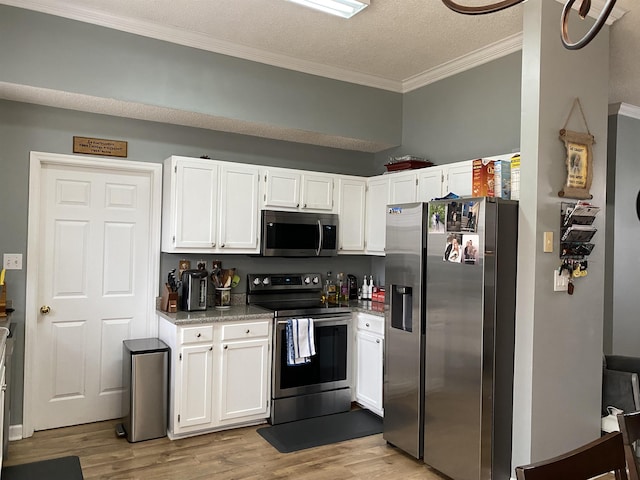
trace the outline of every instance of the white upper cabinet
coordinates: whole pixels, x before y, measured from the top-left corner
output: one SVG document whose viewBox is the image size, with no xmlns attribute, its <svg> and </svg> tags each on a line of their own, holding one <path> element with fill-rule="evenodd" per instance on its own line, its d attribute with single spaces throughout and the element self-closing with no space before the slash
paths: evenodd
<svg viewBox="0 0 640 480">
<path fill-rule="evenodd" d="M 259 249 L 258 227 L 259 223 L 259 169 L 255 166 L 203 159 L 172 156 L 164 164 L 162 242 L 162 252 L 201 253 L 257 253 Z"/>
<path fill-rule="evenodd" d="M 334 175 L 316 174 L 304 173 L 302 176 L 302 197 L 301 208 L 307 210 L 314 210 L 333 211 L 334 203 L 333 199 L 334 187 Z"/>
<path fill-rule="evenodd" d="M 433 166 L 427 168 L 421 169 L 418 174 L 418 183 L 419 187 L 418 196 L 418 201 L 423 202 L 427 202 L 435 198 L 443 197 L 443 185 L 444 179 L 442 169 L 441 167 Z"/>
<path fill-rule="evenodd" d="M 338 254 L 346 254 L 363 253 L 365 248 L 365 225 L 366 203 L 366 179 L 358 177 L 339 177 L 338 183 L 339 245 Z"/>
<path fill-rule="evenodd" d="M 443 196 L 450 192 L 452 192 L 461 197 L 472 195 L 473 179 L 472 168 L 473 160 L 470 160 L 442 166 L 446 185 L 443 191 Z"/>
<path fill-rule="evenodd" d="M 334 175 L 277 168 L 263 169 L 264 181 L 263 207 L 269 209 L 275 209 L 305 211 L 313 211 L 334 212 Z"/>
<path fill-rule="evenodd" d="M 259 248 L 258 238 L 259 212 L 259 167 L 228 163 L 222 166 L 220 172 L 220 225 L 219 248 L 226 253 L 243 253 L 258 252 Z"/>
<path fill-rule="evenodd" d="M 210 160 L 193 159 L 181 157 L 172 157 L 164 161 L 164 165 L 162 246 L 164 251 L 169 251 L 182 248 L 210 249 L 215 247 L 217 234 L 218 186 L 218 165 Z"/>
<path fill-rule="evenodd" d="M 300 207 L 301 175 L 295 171 L 283 169 L 270 169 L 265 171 L 264 176 L 265 185 L 264 206 L 271 208 L 278 208 L 297 209 Z"/>
<path fill-rule="evenodd" d="M 367 181 L 366 210 L 366 237 L 365 253 L 372 255 L 385 255 L 384 251 L 386 239 L 386 209 L 389 202 L 389 185 L 388 176 L 370 177 Z"/>
<path fill-rule="evenodd" d="M 387 175 L 389 184 L 389 203 L 391 204 L 412 203 L 417 201 L 418 181 L 417 174 L 413 171 L 409 172 L 397 173 Z"/>
</svg>

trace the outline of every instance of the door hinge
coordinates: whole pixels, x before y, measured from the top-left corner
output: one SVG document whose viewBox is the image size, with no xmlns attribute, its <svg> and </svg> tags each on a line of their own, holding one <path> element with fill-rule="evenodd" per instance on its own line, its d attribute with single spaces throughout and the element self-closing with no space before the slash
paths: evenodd
<svg viewBox="0 0 640 480">
<path fill-rule="evenodd" d="M 416 187 L 418 184 L 418 180 L 416 177 L 415 181 Z"/>
<path fill-rule="evenodd" d="M 174 246 L 176 242 L 176 238 L 175 235 L 172 237 L 173 242 Z"/>
<path fill-rule="evenodd" d="M 177 173 L 177 165 L 174 165 L 174 173 Z"/>
<path fill-rule="evenodd" d="M 182 353 L 180 353 L 179 355 L 179 359 L 181 362 L 182 358 Z"/>
<path fill-rule="evenodd" d="M 181 417 L 179 413 L 178 416 L 178 423 L 180 423 Z"/>
<path fill-rule="evenodd" d="M 264 178 L 265 184 L 267 181 L 267 174 L 265 174 Z"/>
</svg>

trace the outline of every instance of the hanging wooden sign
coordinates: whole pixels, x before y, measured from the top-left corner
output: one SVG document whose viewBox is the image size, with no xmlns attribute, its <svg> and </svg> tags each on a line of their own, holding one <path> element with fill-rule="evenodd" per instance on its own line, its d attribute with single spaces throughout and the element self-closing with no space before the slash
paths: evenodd
<svg viewBox="0 0 640 480">
<path fill-rule="evenodd" d="M 566 168 L 566 180 L 562 189 L 557 193 L 561 197 L 565 197 L 579 199 L 592 199 L 593 197 L 590 193 L 590 189 L 592 181 L 592 167 L 593 157 L 592 146 L 595 142 L 594 136 L 589 131 L 588 126 L 579 99 L 576 98 L 568 117 L 564 127 L 560 131 L 560 139 L 564 142 L 566 150 L 565 166 Z M 577 103 L 579 107 L 588 133 L 577 132 L 566 130 L 566 126 Z"/>
<path fill-rule="evenodd" d="M 73 153 L 78 153 L 109 156 L 120 157 L 127 157 L 127 149 L 128 143 L 124 141 L 113 140 L 73 136 Z"/>
</svg>

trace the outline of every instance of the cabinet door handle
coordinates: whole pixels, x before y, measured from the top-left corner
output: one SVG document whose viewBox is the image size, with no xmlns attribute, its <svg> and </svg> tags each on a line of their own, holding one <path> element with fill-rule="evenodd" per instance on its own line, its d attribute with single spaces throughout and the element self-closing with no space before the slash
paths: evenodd
<svg viewBox="0 0 640 480">
<path fill-rule="evenodd" d="M 200 333 L 199 333 L 197 334 L 197 338 L 199 338 L 203 335 Z"/>
<path fill-rule="evenodd" d="M 216 245 L 216 244 L 214 241 L 212 244 L 212 247 L 215 247 Z"/>
<path fill-rule="evenodd" d="M 228 346 L 226 344 L 223 348 L 226 350 L 227 348 L 228 350 Z"/>
<path fill-rule="evenodd" d="M 223 242 L 221 245 L 221 248 L 224 248 L 225 246 L 225 245 Z"/>
<path fill-rule="evenodd" d="M 250 329 L 247 329 L 246 332 L 246 334 L 249 334 L 250 333 Z"/>
<path fill-rule="evenodd" d="M 307 204 L 305 203 L 303 207 L 303 208 L 307 208 Z"/>
<path fill-rule="evenodd" d="M 368 323 L 366 323 L 366 327 L 370 327 L 370 324 Z"/>
<path fill-rule="evenodd" d="M 300 206 L 299 202 L 296 206 L 296 208 L 299 208 Z"/>
<path fill-rule="evenodd" d="M 380 338 L 379 340 L 378 338 L 376 341 L 377 344 L 380 344 L 381 342 Z"/>
</svg>

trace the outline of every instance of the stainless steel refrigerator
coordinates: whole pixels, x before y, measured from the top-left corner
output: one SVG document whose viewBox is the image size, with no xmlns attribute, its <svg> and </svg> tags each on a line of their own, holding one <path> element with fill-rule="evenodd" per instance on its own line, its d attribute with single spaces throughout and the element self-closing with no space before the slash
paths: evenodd
<svg viewBox="0 0 640 480">
<path fill-rule="evenodd" d="M 387 212 L 385 279 L 389 300 L 385 321 L 384 417 L 384 439 L 455 480 L 510 479 L 513 376 L 518 210 L 517 202 L 490 198 L 466 198 L 452 200 L 389 206 Z"/>
</svg>

